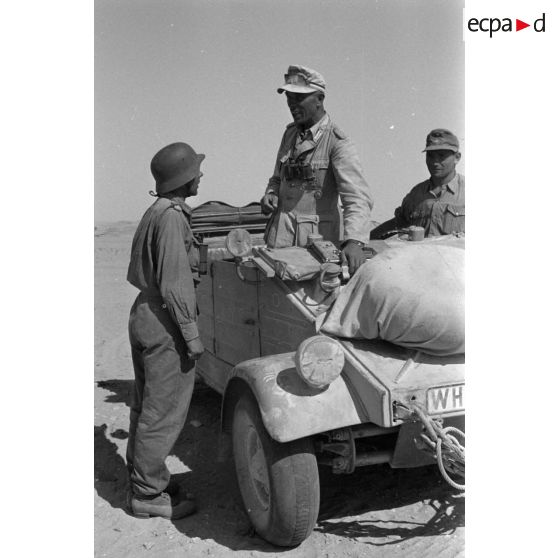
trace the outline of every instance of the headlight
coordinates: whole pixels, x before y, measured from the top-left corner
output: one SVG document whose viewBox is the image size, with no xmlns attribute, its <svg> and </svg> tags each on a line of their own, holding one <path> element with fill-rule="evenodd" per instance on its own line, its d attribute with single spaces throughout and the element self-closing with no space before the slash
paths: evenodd
<svg viewBox="0 0 558 558">
<path fill-rule="evenodd" d="M 233 229 L 228 234 L 225 240 L 226 249 L 235 257 L 246 257 L 251 253 L 252 247 L 252 240 L 250 234 L 244 229 Z"/>
<path fill-rule="evenodd" d="M 320 335 L 308 338 L 299 345 L 295 355 L 295 363 L 297 371 L 306 383 L 315 388 L 324 388 L 336 379 L 340 374 L 344 366 L 344 353 L 340 343 L 331 338 Z"/>
</svg>

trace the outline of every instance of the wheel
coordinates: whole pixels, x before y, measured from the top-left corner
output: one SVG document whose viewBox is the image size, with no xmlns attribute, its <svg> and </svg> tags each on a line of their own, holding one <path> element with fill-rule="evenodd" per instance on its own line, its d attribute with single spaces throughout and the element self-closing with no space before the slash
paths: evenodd
<svg viewBox="0 0 558 558">
<path fill-rule="evenodd" d="M 232 432 L 234 457 L 238 482 L 245 508 L 256 531 L 261 537 L 276 545 L 283 546 L 297 546 L 311 534 L 317 519 L 319 508 L 319 478 L 317 464 L 311 439 L 303 439 L 285 443 L 276 442 L 268 434 L 263 424 L 258 406 L 253 396 L 246 394 L 240 398 L 235 407 Z"/>
</svg>

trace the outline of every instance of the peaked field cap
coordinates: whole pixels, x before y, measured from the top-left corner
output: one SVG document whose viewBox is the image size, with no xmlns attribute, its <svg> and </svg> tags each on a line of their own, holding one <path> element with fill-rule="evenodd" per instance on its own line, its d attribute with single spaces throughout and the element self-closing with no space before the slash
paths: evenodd
<svg viewBox="0 0 558 558">
<path fill-rule="evenodd" d="M 165 194 L 186 184 L 199 175 L 201 162 L 205 159 L 205 154 L 197 154 L 191 146 L 182 142 L 178 142 L 167 145 L 156 153 L 151 162 L 151 172 L 156 182 L 156 190 L 157 194 Z"/>
<path fill-rule="evenodd" d="M 459 142 L 456 136 L 450 131 L 446 129 L 434 129 L 427 135 L 426 142 L 426 146 L 423 152 L 437 150 L 450 150 L 454 152 L 459 152 Z"/>
<path fill-rule="evenodd" d="M 297 93 L 312 93 L 317 91 L 320 92 L 325 93 L 326 84 L 322 75 L 316 71 L 307 67 L 299 65 L 290 65 L 286 74 L 284 76 L 285 84 L 277 89 L 278 93 L 288 92 Z"/>
</svg>

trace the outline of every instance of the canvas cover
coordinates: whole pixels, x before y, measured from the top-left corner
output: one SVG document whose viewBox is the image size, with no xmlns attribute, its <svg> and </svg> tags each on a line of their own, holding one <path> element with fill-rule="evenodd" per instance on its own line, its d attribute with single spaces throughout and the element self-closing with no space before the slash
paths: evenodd
<svg viewBox="0 0 558 558">
<path fill-rule="evenodd" d="M 464 238 L 449 238 L 441 242 L 405 242 L 381 252 L 363 264 L 342 291 L 321 326 L 323 332 L 343 337 L 361 339 L 372 339 L 379 338 L 407 348 L 417 349 L 429 354 L 442 356 L 465 353 L 464 296 Z"/>
</svg>

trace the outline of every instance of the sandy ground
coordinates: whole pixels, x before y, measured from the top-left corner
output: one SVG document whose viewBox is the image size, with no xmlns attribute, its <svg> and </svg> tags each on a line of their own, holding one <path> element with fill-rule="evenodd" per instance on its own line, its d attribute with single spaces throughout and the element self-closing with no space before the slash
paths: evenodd
<svg viewBox="0 0 558 558">
<path fill-rule="evenodd" d="M 217 463 L 217 456 L 220 410 L 220 396 L 201 384 L 196 387 L 186 425 L 168 461 L 171 472 L 180 476 L 185 487 L 196 494 L 200 506 L 197 514 L 175 522 L 156 518 L 136 519 L 126 512 L 126 476 L 124 458 L 128 432 L 128 404 L 133 383 L 133 374 L 127 336 L 128 311 L 137 292 L 125 280 L 130 247 L 135 225 L 130 223 L 107 223 L 95 226 L 95 416 L 94 429 L 95 451 L 95 556 L 120 558 L 150 556 L 160 558 L 180 556 L 192 558 L 212 556 L 309 558 L 414 557 L 435 557 L 446 558 L 464 556 L 464 496 L 454 491 L 442 481 L 436 467 L 408 470 L 392 470 L 386 465 L 362 468 L 350 476 L 334 476 L 326 469 L 321 470 L 321 508 L 317 524 L 312 536 L 295 549 L 282 549 L 269 544 L 254 534 L 242 507 L 232 461 Z"/>
</svg>

